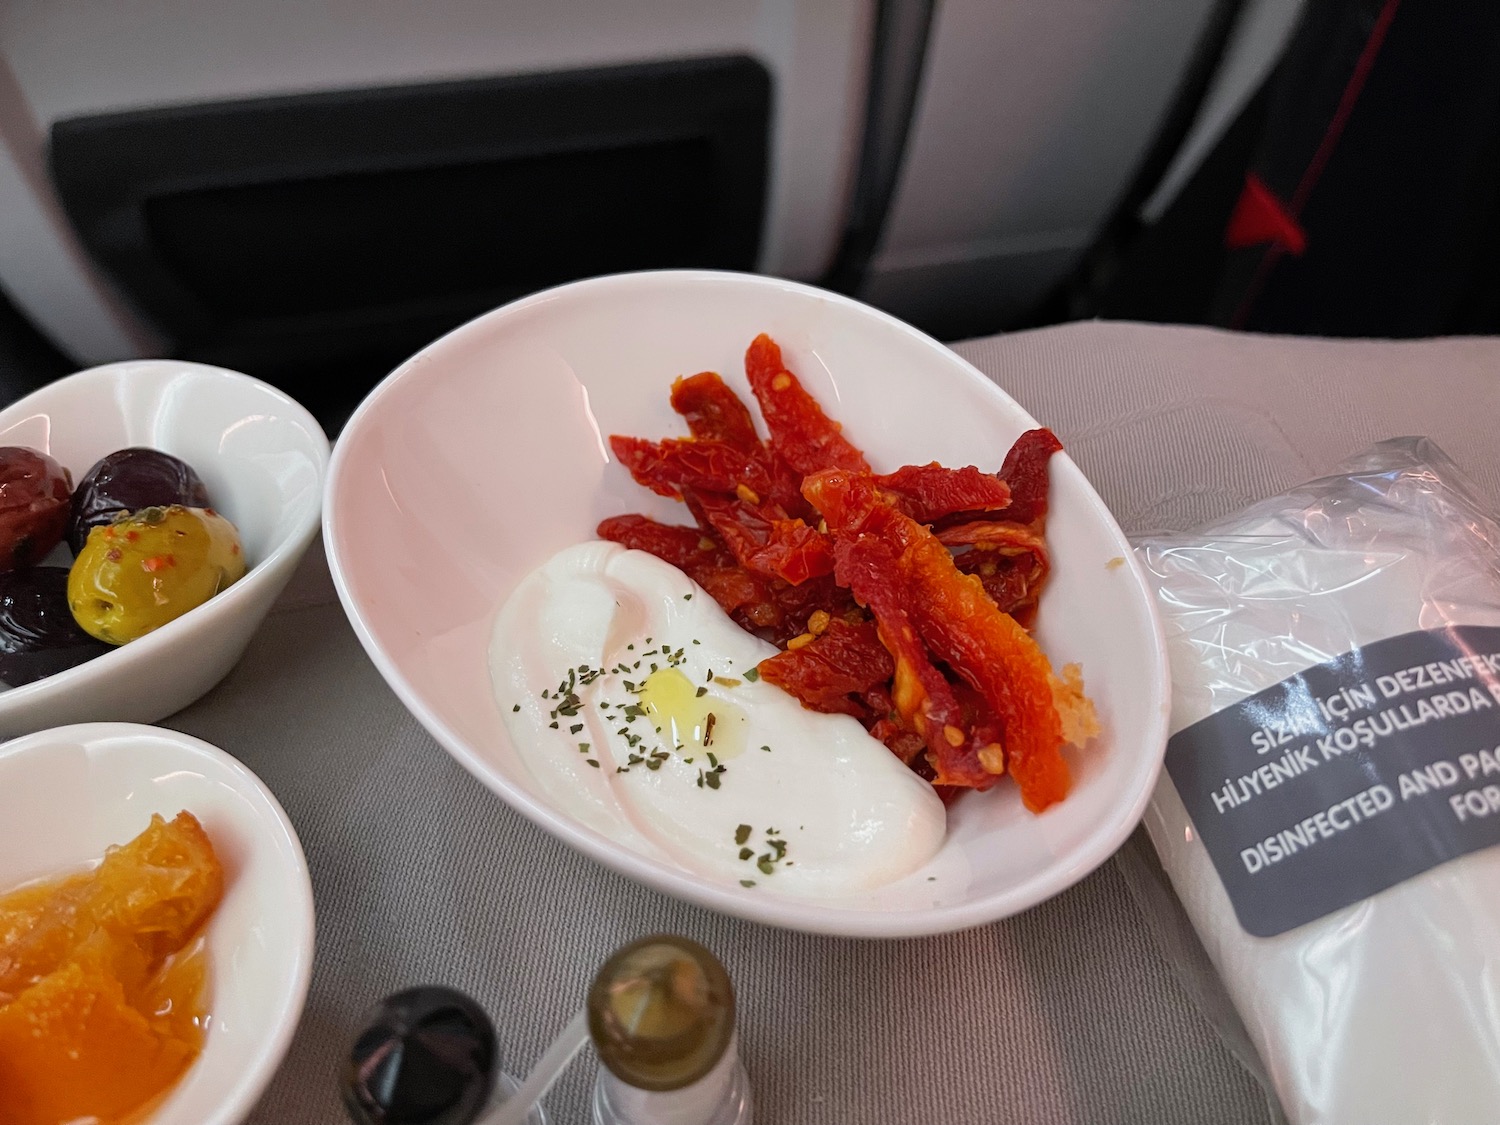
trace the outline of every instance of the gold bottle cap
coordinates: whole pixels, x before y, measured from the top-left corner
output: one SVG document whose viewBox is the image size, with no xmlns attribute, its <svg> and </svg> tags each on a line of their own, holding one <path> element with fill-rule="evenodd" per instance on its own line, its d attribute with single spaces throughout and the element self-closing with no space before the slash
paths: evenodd
<svg viewBox="0 0 1500 1125">
<path fill-rule="evenodd" d="M 589 990 L 587 1005 L 590 1033 L 601 1061 L 619 1080 L 638 1089 L 660 1092 L 681 1089 L 700 1080 L 716 1065 L 730 1044 L 734 1029 L 734 995 L 727 973 L 711 952 L 693 941 L 672 934 L 648 937 L 621 948 L 602 966 Z"/>
</svg>

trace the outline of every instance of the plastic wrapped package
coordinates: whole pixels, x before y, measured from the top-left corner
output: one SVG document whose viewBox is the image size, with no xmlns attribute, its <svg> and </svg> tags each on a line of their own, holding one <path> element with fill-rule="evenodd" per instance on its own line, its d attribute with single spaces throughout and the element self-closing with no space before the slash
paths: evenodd
<svg viewBox="0 0 1500 1125">
<path fill-rule="evenodd" d="M 1323 477 L 1192 534 L 1138 539 L 1137 551 L 1157 590 L 1173 675 L 1173 740 L 1145 822 L 1151 842 L 1290 1119 L 1300 1125 L 1492 1125 L 1500 1120 L 1500 846 L 1500 705 L 1500 595 L 1500 526 L 1446 456 L 1426 438 L 1384 442 Z"/>
</svg>

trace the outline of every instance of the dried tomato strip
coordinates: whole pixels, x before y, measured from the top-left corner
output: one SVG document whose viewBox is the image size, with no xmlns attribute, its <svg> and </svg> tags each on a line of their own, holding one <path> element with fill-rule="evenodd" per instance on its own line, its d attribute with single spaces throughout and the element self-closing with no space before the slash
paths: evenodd
<svg viewBox="0 0 1500 1125">
<path fill-rule="evenodd" d="M 786 583 L 775 583 L 771 596 L 784 615 L 772 638 L 780 645 L 810 631 L 812 618 L 818 612 L 826 613 L 831 619 L 863 615 L 849 590 L 838 585 L 831 573 L 794 586 Z"/>
<path fill-rule="evenodd" d="M 877 488 L 873 477 L 830 470 L 805 481 L 806 494 L 834 529 L 836 572 L 842 582 L 846 572 L 839 564 L 846 543 L 879 544 L 896 559 L 891 580 L 900 587 L 908 612 L 915 612 L 910 585 L 900 574 L 900 558 L 915 535 L 935 543 L 927 529 L 898 510 L 888 494 Z M 903 714 L 909 724 L 922 731 L 929 744 L 928 757 L 943 785 L 962 785 L 986 789 L 1005 771 L 1003 746 L 998 735 L 998 719 L 971 706 L 961 710 L 959 719 L 946 723 L 942 732 L 947 748 L 933 746 L 930 731 Z M 950 691 L 956 692 L 956 685 L 948 684 Z M 888 746 L 896 743 L 886 737 Z"/>
<path fill-rule="evenodd" d="M 870 621 L 852 623 L 832 618 L 821 634 L 799 648 L 785 650 L 761 662 L 758 668 L 762 679 L 783 688 L 812 710 L 863 717 L 869 713 L 864 701 L 854 699 L 888 682 L 894 673 L 894 665 L 888 652 L 878 638 L 876 626 Z"/>
<path fill-rule="evenodd" d="M 1000 611 L 1013 615 L 1025 628 L 1030 628 L 1041 593 L 1050 572 L 1050 559 L 1044 537 L 1037 530 L 1038 524 L 1015 524 L 993 519 L 954 525 L 935 531 L 937 538 L 946 546 L 961 550 L 955 557 L 955 565 L 963 572 L 976 575 Z"/>
<path fill-rule="evenodd" d="M 877 490 L 872 479 L 834 471 L 807 478 L 803 490 L 835 531 L 836 574 L 846 581 L 846 544 L 878 543 L 896 559 L 895 590 L 887 574 L 880 591 L 906 609 L 922 644 L 983 696 L 1004 730 L 1004 768 L 1015 775 L 1026 807 L 1038 812 L 1066 795 L 1071 780 L 1061 752 L 1061 721 L 1053 702 L 1051 665 L 1033 640 L 1014 619 L 998 610 L 976 578 L 960 573 L 947 549 L 932 532 L 895 509 Z M 851 580 L 849 585 L 882 623 L 882 641 L 891 642 L 880 611 Z M 993 766 L 994 747 L 973 743 L 975 762 Z M 953 783 L 940 760 L 934 760 L 941 783 Z M 898 711 L 908 714 L 897 693 Z M 918 725 L 932 748 L 932 737 Z M 894 652 L 900 672 L 903 657 Z"/>
<path fill-rule="evenodd" d="M 1001 611 L 1011 615 L 1025 628 L 1030 629 L 1033 625 L 1038 601 L 1048 573 L 1046 556 L 1028 554 L 1006 556 L 978 550 L 955 556 L 955 564 L 960 571 L 977 577 L 992 600 Z"/>
<path fill-rule="evenodd" d="M 914 536 L 901 556 L 902 572 L 911 584 L 913 615 L 921 636 L 933 653 L 982 695 L 1000 720 L 1004 732 L 1005 764 L 1018 783 L 1025 806 L 1037 813 L 1066 796 L 1071 783 L 1068 767 L 1061 753 L 1062 727 L 1053 698 L 1051 665 L 1030 635 L 1010 616 L 999 611 L 976 577 L 959 573 L 946 549 L 930 535 Z"/>
<path fill-rule="evenodd" d="M 806 582 L 800 588 L 753 573 L 741 566 L 712 533 L 696 528 L 666 525 L 641 515 L 624 515 L 603 520 L 596 531 L 600 538 L 650 553 L 684 571 L 746 630 L 768 631 L 779 644 L 804 632 L 809 616 L 820 608 L 832 616 L 847 613 L 853 602 L 847 592 L 834 585 L 831 576 Z"/>
<path fill-rule="evenodd" d="M 902 723 L 899 716 L 892 713 L 880 718 L 867 729 L 871 736 L 882 742 L 904 763 L 912 767 L 919 775 L 931 783 L 937 773 L 926 757 L 926 744 L 922 737 Z M 957 792 L 969 787 L 943 787 Z"/>
<path fill-rule="evenodd" d="M 754 555 L 756 569 L 772 573 L 794 586 L 801 585 L 811 579 L 832 573 L 834 566 L 832 543 L 828 536 L 819 532 L 800 519 L 773 519 L 768 543 Z"/>
<path fill-rule="evenodd" d="M 965 721 L 970 733 L 971 743 L 975 748 L 988 747 L 994 752 L 1003 753 L 1004 733 L 1003 724 L 983 696 L 966 681 L 959 679 L 952 686 L 961 706 Z"/>
<path fill-rule="evenodd" d="M 834 568 L 830 539 L 799 519 L 788 519 L 775 505 L 759 506 L 741 500 L 706 494 L 695 494 L 695 514 L 706 520 L 742 565 L 754 572 L 798 585 L 812 578 L 831 573 Z"/>
<path fill-rule="evenodd" d="M 683 570 L 705 564 L 732 565 L 733 559 L 722 543 L 697 528 L 663 524 L 646 516 L 633 514 L 607 518 L 597 526 L 598 538 L 618 543 L 628 548 L 646 551 Z"/>
<path fill-rule="evenodd" d="M 1027 553 L 1045 556 L 1047 552 L 1045 538 L 1029 525 L 1003 522 L 996 520 L 982 520 L 953 525 L 935 530 L 937 539 L 949 548 L 976 547 L 1005 554 L 1020 554 Z"/>
<path fill-rule="evenodd" d="M 1010 486 L 994 474 L 985 473 L 973 466 L 952 469 L 933 462 L 926 465 L 908 465 L 876 478 L 881 488 L 894 494 L 898 507 L 917 522 L 928 524 L 959 513 L 991 512 L 1007 508 L 1011 502 Z"/>
<path fill-rule="evenodd" d="M 935 775 L 935 783 L 982 789 L 993 785 L 998 776 L 983 768 L 972 749 L 959 704 L 950 684 L 929 658 L 915 628 L 898 572 L 899 560 L 890 543 L 876 536 L 835 534 L 836 576 L 867 606 L 875 618 L 879 638 L 894 660 L 892 700 L 904 723 L 923 737 Z"/>
<path fill-rule="evenodd" d="M 781 614 L 771 597 L 765 580 L 736 565 L 697 568 L 687 572 L 736 622 L 749 631 L 772 627 L 779 622 Z"/>
<path fill-rule="evenodd" d="M 689 505 L 696 519 L 721 539 L 740 563 L 755 570 L 750 561 L 769 540 L 772 517 L 763 514 L 755 507 L 728 497 L 707 493 L 691 492 Z"/>
<path fill-rule="evenodd" d="M 1062 450 L 1062 443 L 1050 429 L 1038 428 L 1023 433 L 1008 451 L 999 475 L 1010 487 L 1012 498 L 1003 518 L 1019 523 L 1029 523 L 1045 517 L 1048 509 L 1049 461 L 1053 454 Z"/>
<path fill-rule="evenodd" d="M 815 578 L 796 587 L 777 579 L 766 579 L 737 565 L 732 568 L 732 574 L 719 579 L 737 596 L 743 593 L 745 583 L 753 583 L 753 592 L 742 600 L 729 614 L 743 627 L 764 636 L 780 647 L 807 631 L 807 625 L 812 613 L 822 610 L 833 616 L 847 614 L 855 605 L 848 591 L 837 586 L 832 575 Z M 697 581 L 713 594 L 715 587 L 705 578 L 693 575 Z M 721 607 L 726 604 L 726 598 L 714 593 Z"/>
<path fill-rule="evenodd" d="M 676 379 L 673 384 L 670 399 L 673 409 L 686 419 L 691 434 L 697 439 L 719 441 L 749 454 L 759 454 L 763 448 L 747 406 L 717 373 L 710 371 Z"/>
<path fill-rule="evenodd" d="M 700 529 L 663 524 L 642 515 L 625 515 L 606 519 L 598 525 L 597 532 L 600 538 L 652 554 L 679 568 L 708 592 L 723 609 L 747 628 L 761 628 L 780 624 L 786 613 L 777 603 L 770 583 L 740 566 L 726 547 L 711 533 Z"/>
<path fill-rule="evenodd" d="M 790 517 L 816 521 L 816 513 L 801 494 L 802 475 L 774 450 L 767 447 L 764 452 L 763 466 L 771 481 L 769 496 L 770 500 L 780 505 Z"/>
<path fill-rule="evenodd" d="M 684 417 L 694 438 L 704 441 L 720 442 L 746 454 L 758 467 L 753 478 L 739 482 L 779 504 L 793 517 L 804 517 L 812 513 L 800 492 L 801 475 L 763 443 L 757 434 L 748 407 L 716 372 L 704 372 L 674 381 L 671 396 L 672 407 Z"/>
<path fill-rule="evenodd" d="M 753 341 L 745 355 L 746 372 L 770 434 L 772 449 L 803 476 L 825 469 L 840 468 L 851 471 L 870 472 L 869 466 L 862 453 L 840 434 L 841 427 L 826 416 L 817 402 L 802 386 L 798 378 L 785 368 L 779 346 L 767 335 L 762 334 Z"/>
<path fill-rule="evenodd" d="M 610 439 L 611 450 L 637 482 L 663 496 L 679 499 L 684 489 L 731 493 L 742 487 L 749 489 L 758 497 L 761 492 L 770 490 L 773 481 L 758 458 L 721 441 L 673 439 L 656 442 L 614 434 Z"/>
</svg>

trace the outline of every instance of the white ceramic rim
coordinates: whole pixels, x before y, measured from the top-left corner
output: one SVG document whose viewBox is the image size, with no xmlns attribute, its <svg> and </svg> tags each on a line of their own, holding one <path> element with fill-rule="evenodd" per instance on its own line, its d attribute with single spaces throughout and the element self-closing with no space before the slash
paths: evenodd
<svg viewBox="0 0 1500 1125">
<path fill-rule="evenodd" d="M 236 758 L 211 743 L 174 730 L 136 723 L 96 722 L 49 728 L 0 743 L 0 759 L 31 749 L 35 744 L 68 741 L 87 742 L 109 737 L 130 737 L 156 740 L 170 744 L 190 756 L 206 758 L 233 775 L 240 790 L 254 793 L 271 815 L 268 826 L 277 829 L 289 845 L 296 876 L 286 888 L 280 904 L 293 913 L 299 939 L 291 989 L 277 1013 L 275 1028 L 244 1061 L 237 1083 L 230 1087 L 215 1113 L 202 1120 L 201 1125 L 238 1125 L 248 1116 L 278 1070 L 299 1025 L 310 985 L 316 938 L 315 904 L 306 857 L 297 833 L 281 804 L 255 773 Z M 142 1125 L 151 1125 L 154 1116 L 148 1115 Z"/>
<path fill-rule="evenodd" d="M 251 597 L 251 587 L 291 555 L 303 553 L 321 526 L 321 495 L 318 506 L 275 548 L 246 573 L 245 577 L 198 607 L 143 636 L 84 663 L 24 685 L 0 692 L 0 714 L 12 704 L 26 703 L 44 695 L 86 691 L 94 679 L 106 677 L 127 659 L 144 657 L 172 645 L 189 629 L 212 628 L 218 620 L 235 614 L 241 602 Z M 280 389 L 255 378 L 227 368 L 175 360 L 130 360 L 86 369 L 52 382 L 3 408 L 5 413 L 22 407 L 36 397 L 72 381 L 94 380 L 127 368 L 144 365 L 167 367 L 213 374 L 253 386 L 279 402 L 281 408 L 305 424 L 311 433 L 323 438 L 313 446 L 325 496 L 331 453 L 325 430 L 305 407 Z"/>
<path fill-rule="evenodd" d="M 1104 827 L 1064 866 L 1055 866 L 1003 891 L 960 904 L 899 912 L 828 908 L 785 898 L 750 900 L 689 873 L 627 850 L 490 772 L 477 754 L 425 704 L 402 672 L 381 650 L 348 586 L 334 526 L 334 500 L 341 478 L 346 442 L 335 444 L 327 475 L 322 509 L 325 547 L 330 571 L 342 606 L 368 656 L 411 714 L 461 765 L 527 819 L 613 871 L 678 898 L 727 915 L 804 932 L 848 937 L 887 938 L 919 937 L 976 927 L 1019 913 L 1073 886 L 1117 851 L 1142 818 L 1162 767 L 1169 718 L 1170 680 L 1163 626 L 1153 604 L 1148 605 L 1155 656 L 1147 675 L 1147 690 L 1159 683 L 1162 702 L 1145 733 L 1143 751 L 1156 747 L 1154 764 Z M 987 394 L 999 396 L 1036 426 L 1040 424 L 989 378 L 942 343 L 893 316 L 847 296 L 781 278 L 712 270 L 659 270 L 609 275 L 568 283 L 532 294 L 483 314 L 446 333 L 400 364 L 364 399 L 345 424 L 342 433 L 354 432 L 392 389 L 421 370 L 423 359 L 447 340 L 576 291 L 630 286 L 643 275 L 691 281 L 733 278 L 742 283 L 793 292 L 847 308 L 894 328 L 960 371 Z M 1113 515 L 1070 457 L 1061 455 L 1086 485 L 1093 516 L 1128 541 Z M 1143 587 L 1150 588 L 1134 552 L 1126 551 L 1126 561 Z"/>
</svg>

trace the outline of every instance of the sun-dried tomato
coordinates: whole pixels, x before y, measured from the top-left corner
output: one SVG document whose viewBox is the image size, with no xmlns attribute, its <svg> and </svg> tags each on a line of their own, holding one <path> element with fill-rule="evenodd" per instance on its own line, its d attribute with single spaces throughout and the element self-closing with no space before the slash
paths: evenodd
<svg viewBox="0 0 1500 1125">
<path fill-rule="evenodd" d="M 772 517 L 761 513 L 756 507 L 726 496 L 693 491 L 686 497 L 689 507 L 701 526 L 705 526 L 721 539 L 742 565 L 750 566 L 749 559 L 769 541 Z"/>
<path fill-rule="evenodd" d="M 769 597 L 765 581 L 736 565 L 707 567 L 690 571 L 689 576 L 702 587 L 720 606 L 725 612 L 750 631 L 772 627 L 780 617 L 779 611 Z"/>
<path fill-rule="evenodd" d="M 799 648 L 785 650 L 758 665 L 761 678 L 783 688 L 813 710 L 863 717 L 869 713 L 864 702 L 855 698 L 889 681 L 894 673 L 894 665 L 888 652 L 879 640 L 874 623 L 867 621 L 854 624 L 835 618 L 828 622 L 823 632 Z"/>
<path fill-rule="evenodd" d="M 908 465 L 876 478 L 881 488 L 893 494 L 899 508 L 919 523 L 929 524 L 959 513 L 989 512 L 1007 508 L 1011 502 L 1010 486 L 993 474 L 985 473 L 973 466 L 952 469 L 933 462 L 926 465 Z"/>
<path fill-rule="evenodd" d="M 670 399 L 673 409 L 684 417 L 694 438 L 719 441 L 747 453 L 758 454 L 763 448 L 747 406 L 717 373 L 711 371 L 676 379 L 673 384 Z"/>
<path fill-rule="evenodd" d="M 830 468 L 869 472 L 869 466 L 862 453 L 841 435 L 839 425 L 828 418 L 816 401 L 802 386 L 798 378 L 785 368 L 779 347 L 769 336 L 762 334 L 753 341 L 745 355 L 746 372 L 770 434 L 772 448 L 793 468 L 803 475 Z"/>
<path fill-rule="evenodd" d="M 646 551 L 686 572 L 736 621 L 749 630 L 765 634 L 780 645 L 804 632 L 811 614 L 820 611 L 842 618 L 854 605 L 850 592 L 836 585 L 831 575 L 812 579 L 798 586 L 754 573 L 742 566 L 711 530 L 663 524 L 640 514 L 607 518 L 598 525 L 598 536 L 630 548 Z"/>
<path fill-rule="evenodd" d="M 1062 450 L 1062 443 L 1050 429 L 1038 428 L 1023 433 L 1008 451 L 999 475 L 1011 488 L 1011 503 L 1003 518 L 1019 523 L 1030 523 L 1045 516 L 1048 508 L 1049 480 L 1048 462 L 1053 454 Z"/>
<path fill-rule="evenodd" d="M 894 660 L 892 700 L 904 724 L 922 736 L 938 783 L 983 789 L 993 784 L 997 778 L 982 767 L 975 755 L 957 698 L 941 671 L 932 662 L 916 630 L 899 573 L 899 558 L 889 542 L 877 537 L 835 533 L 836 574 L 870 610 L 876 621 L 879 638 Z"/>
<path fill-rule="evenodd" d="M 679 568 L 708 592 L 723 609 L 749 627 L 757 629 L 775 627 L 783 622 L 787 612 L 778 603 L 771 582 L 742 568 L 730 552 L 712 533 L 699 529 L 663 524 L 642 515 L 624 515 L 603 520 L 596 531 L 600 538 L 650 553 Z"/>
<path fill-rule="evenodd" d="M 868 532 L 879 535 L 881 529 L 877 527 L 866 528 L 864 524 L 880 511 L 893 516 L 896 511 L 889 503 L 880 503 L 872 475 L 856 472 L 852 473 L 834 469 L 808 475 L 803 481 L 803 494 L 819 513 L 830 532 L 857 534 Z"/>
<path fill-rule="evenodd" d="M 979 692 L 1001 721 L 1006 768 L 1015 778 L 1026 806 L 1037 813 L 1065 797 L 1071 784 L 1068 766 L 1061 753 L 1062 723 L 1053 700 L 1051 665 L 1034 640 L 1012 617 L 998 610 L 977 579 L 958 571 L 946 549 L 931 536 L 915 536 L 902 555 L 902 571 L 909 582 L 916 627 L 932 653 Z"/>
<path fill-rule="evenodd" d="M 782 507 L 789 517 L 802 519 L 806 522 L 817 522 L 817 514 L 802 495 L 801 490 L 802 474 L 795 469 L 778 453 L 773 449 L 765 447 L 763 457 L 763 466 L 770 479 L 769 499 Z"/>
<path fill-rule="evenodd" d="M 997 717 L 1003 732 L 1003 764 L 994 760 L 1000 745 L 983 743 L 984 729 L 968 726 L 960 712 L 945 721 L 956 730 L 951 742 L 970 751 L 963 758 L 972 767 L 998 774 L 997 765 L 1014 774 L 1027 807 L 1037 812 L 1065 796 L 1070 783 L 1067 765 L 1061 755 L 1061 721 L 1053 702 L 1051 666 L 1029 635 L 1011 617 L 999 611 L 978 580 L 959 571 L 946 547 L 925 527 L 896 510 L 869 478 L 832 470 L 804 480 L 805 494 L 824 516 L 835 536 L 836 573 L 875 614 L 883 643 L 899 640 L 906 648 L 891 651 L 897 662 L 897 708 L 926 738 L 940 784 L 964 784 L 966 777 L 948 769 L 928 726 L 915 721 L 913 709 L 902 702 L 901 673 L 904 666 L 920 667 L 909 650 L 931 654 L 979 692 Z M 886 624 L 890 609 L 875 605 L 866 594 L 875 595 L 904 612 L 900 635 Z M 927 697 L 942 699 L 942 694 L 925 674 L 918 679 Z M 957 696 L 945 681 L 942 689 L 957 709 Z"/>
<path fill-rule="evenodd" d="M 618 543 L 628 548 L 643 550 L 683 570 L 706 564 L 724 565 L 733 561 L 724 546 L 698 528 L 663 524 L 642 515 L 622 515 L 605 519 L 598 525 L 597 535 L 602 539 Z"/>
<path fill-rule="evenodd" d="M 659 442 L 616 435 L 610 438 L 611 449 L 637 482 L 664 496 L 678 499 L 685 488 L 733 494 L 737 488 L 748 488 L 758 495 L 762 491 L 769 492 L 772 482 L 760 458 L 720 441 L 685 439 L 669 439 Z"/>
<path fill-rule="evenodd" d="M 747 454 L 759 465 L 755 479 L 768 499 L 781 505 L 790 517 L 806 518 L 812 512 L 800 493 L 801 474 L 759 439 L 747 406 L 714 372 L 705 372 L 674 381 L 671 398 L 673 408 L 684 417 L 694 438 L 721 442 Z"/>
<path fill-rule="evenodd" d="M 973 551 L 954 557 L 955 565 L 962 571 L 978 578 L 987 594 L 1001 611 L 1010 615 L 1028 631 L 1033 626 L 1040 595 L 1047 574 L 1045 556 L 1024 555 L 1012 557 L 994 557 L 983 551 Z"/>
<path fill-rule="evenodd" d="M 926 756 L 926 745 L 922 737 L 902 724 L 899 716 L 883 714 L 866 728 L 871 736 L 885 744 L 895 756 L 929 782 L 937 775 Z"/>
<path fill-rule="evenodd" d="M 851 620 L 867 619 L 869 615 L 857 606 L 850 591 L 839 585 L 831 573 L 794 586 L 786 583 L 773 583 L 772 597 L 783 614 L 782 622 L 773 632 L 771 639 L 781 646 L 810 631 L 810 622 L 818 612 L 827 613 L 830 619 L 837 618 Z"/>
<path fill-rule="evenodd" d="M 1014 617 L 1026 628 L 1031 626 L 1039 599 L 1050 570 L 1050 561 L 1044 538 L 1035 530 L 1036 526 L 991 520 L 960 524 L 938 530 L 935 535 L 947 547 L 960 549 L 954 561 L 961 571 L 977 576 L 998 608 Z"/>
<path fill-rule="evenodd" d="M 772 522 L 769 542 L 755 554 L 756 569 L 770 571 L 792 585 L 800 585 L 814 578 L 833 572 L 832 542 L 828 536 L 819 532 L 800 519 L 779 519 Z"/>
<path fill-rule="evenodd" d="M 881 717 L 894 715 L 894 705 L 888 690 L 890 681 L 872 687 L 861 694 L 862 701 L 873 716 Z M 867 613 L 861 607 L 859 611 L 864 617 L 855 619 L 856 623 L 861 620 L 869 620 Z"/>
<path fill-rule="evenodd" d="M 982 694 L 966 681 L 950 677 L 950 682 L 959 701 L 965 723 L 970 732 L 972 742 L 977 746 L 1003 746 L 1003 725 Z"/>
<path fill-rule="evenodd" d="M 1006 771 L 1014 775 L 1026 806 L 1038 812 L 1066 794 L 1070 781 L 1059 747 L 1064 737 L 1081 746 L 1099 729 L 1076 666 L 1065 667 L 1061 680 L 1027 633 L 1051 567 L 1044 536 L 1051 456 L 1062 447 L 1049 429 L 1028 430 L 1011 447 L 998 474 L 930 463 L 874 477 L 864 457 L 785 366 L 778 345 L 763 334 L 746 351 L 746 370 L 771 438 L 763 443 L 745 403 L 711 371 L 676 380 L 671 405 L 686 419 L 692 438 L 656 442 L 612 437 L 616 455 L 642 485 L 685 502 L 698 527 L 673 527 L 636 515 L 602 522 L 599 535 L 664 558 L 696 580 L 738 624 L 786 650 L 762 663 L 762 677 L 790 691 L 812 709 L 852 715 L 950 803 L 961 791 L 990 788 Z"/>
<path fill-rule="evenodd" d="M 706 520 L 742 565 L 753 572 L 797 585 L 833 571 L 831 540 L 799 519 L 787 519 L 776 505 L 759 506 L 737 499 L 695 492 L 695 514 Z"/>
<path fill-rule="evenodd" d="M 997 519 L 987 519 L 952 525 L 934 530 L 939 541 L 950 548 L 975 547 L 1010 555 L 1029 553 L 1043 555 L 1047 552 L 1044 537 L 1028 524 L 1007 523 Z"/>
<path fill-rule="evenodd" d="M 936 784 L 936 772 L 924 755 L 919 753 L 914 757 L 906 761 L 917 775 L 932 785 L 935 793 L 946 807 L 950 807 L 960 797 L 970 790 L 966 787 Z M 899 733 L 898 737 L 912 737 Z M 896 748 L 892 747 L 894 753 Z"/>
</svg>

